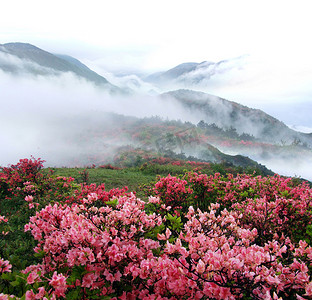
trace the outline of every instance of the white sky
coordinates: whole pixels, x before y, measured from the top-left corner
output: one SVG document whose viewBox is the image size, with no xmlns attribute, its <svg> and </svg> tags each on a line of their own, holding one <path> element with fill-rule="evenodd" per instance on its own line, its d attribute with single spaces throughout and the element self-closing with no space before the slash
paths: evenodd
<svg viewBox="0 0 312 300">
<path fill-rule="evenodd" d="M 312 1 L 308 0 L 194 0 L 91 0 L 85 1 L 73 0 L 19 0 L 10 0 L 1 2 L 0 27 L 0 43 L 19 41 L 30 43 L 50 52 L 72 55 L 91 67 L 98 66 L 98 70 L 118 71 L 127 69 L 140 70 L 151 73 L 155 71 L 168 69 L 184 62 L 218 61 L 244 55 L 251 55 L 253 63 L 246 73 L 252 81 L 246 85 L 234 88 L 229 91 L 219 92 L 219 96 L 228 96 L 232 100 L 247 104 L 251 94 L 258 93 L 253 103 L 262 109 L 259 98 L 266 99 L 266 104 L 278 99 L 278 105 L 283 102 L 311 102 L 312 88 L 312 44 L 311 40 L 312 18 Z M 312 126 L 312 122 L 299 124 Z"/>
<path fill-rule="evenodd" d="M 116 0 L 112 1 L 100 0 L 79 1 L 65 0 L 44 1 L 40 0 L 10 0 L 1 4 L 0 31 L 0 43 L 19 41 L 32 43 L 51 52 L 55 51 L 70 54 L 82 59 L 100 59 L 108 64 L 113 63 L 142 68 L 147 70 L 169 68 L 186 61 L 199 61 L 207 60 L 216 61 L 245 54 L 250 54 L 281 61 L 286 60 L 303 62 L 310 59 L 312 47 L 310 37 L 312 25 L 311 11 L 312 1 L 263 0 L 259 1 L 247 0 L 190 0 Z"/>
</svg>

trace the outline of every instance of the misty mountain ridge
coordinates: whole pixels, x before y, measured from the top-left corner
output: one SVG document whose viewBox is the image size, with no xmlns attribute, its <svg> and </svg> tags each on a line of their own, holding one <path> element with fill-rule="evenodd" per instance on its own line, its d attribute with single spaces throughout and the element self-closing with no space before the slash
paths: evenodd
<svg viewBox="0 0 312 300">
<path fill-rule="evenodd" d="M 283 159 L 298 165 L 297 160 L 302 154 L 307 161 L 312 161 L 312 134 L 304 134 L 291 129 L 282 122 L 259 109 L 254 109 L 214 95 L 189 89 L 177 89 L 162 93 L 161 85 L 193 86 L 197 83 L 207 82 L 216 75 L 238 67 L 245 57 L 215 63 L 207 61 L 199 63 L 192 62 L 181 64 L 165 72 L 151 75 L 145 78 L 134 75 L 110 76 L 101 76 L 72 56 L 60 54 L 52 54 L 32 45 L 23 43 L 10 43 L 0 45 L 0 71 L 16 76 L 44 77 L 46 82 L 51 82 L 51 96 L 40 91 L 32 97 L 32 90 L 39 86 L 35 80 L 24 92 L 19 92 L 22 87 L 18 87 L 14 97 L 20 97 L 22 105 L 27 108 L 26 100 L 36 99 L 45 100 L 40 112 L 47 110 L 47 116 L 38 122 L 46 122 L 50 118 L 50 126 L 58 118 L 61 109 L 63 115 L 69 114 L 73 115 L 82 110 L 86 115 L 77 114 L 68 121 L 60 118 L 60 136 L 64 133 L 64 128 L 68 128 L 67 137 L 58 141 L 62 153 L 63 144 L 76 137 L 79 142 L 73 151 L 68 151 L 67 158 L 76 153 L 85 157 L 89 153 L 103 157 L 104 149 L 107 145 L 107 137 L 103 134 L 115 121 L 108 122 L 98 128 L 107 116 L 103 112 L 112 112 L 144 119 L 145 117 L 156 116 L 170 120 L 189 121 L 188 128 L 199 127 L 191 132 L 192 137 L 181 139 L 180 131 L 185 129 L 176 126 L 176 131 L 158 134 L 157 138 L 161 139 L 160 145 L 151 137 L 148 142 L 146 137 L 153 136 L 163 124 L 154 125 L 146 124 L 150 129 L 135 127 L 125 132 L 121 128 L 108 134 L 114 136 L 114 144 L 120 146 L 131 145 L 135 147 L 147 147 L 147 150 L 156 151 L 164 147 L 173 152 L 185 152 L 185 154 L 209 161 L 218 162 L 224 161 L 237 165 L 252 164 L 257 161 L 271 169 L 270 163 Z M 77 86 L 77 81 L 70 87 L 58 90 L 58 94 L 53 92 L 53 78 L 64 75 L 69 73 L 109 92 L 111 97 L 89 95 L 85 85 Z M 82 139 L 88 141 L 85 150 L 80 142 Z M 97 122 L 92 122 L 95 112 L 99 113 L 96 118 Z M 93 131 L 96 138 L 87 138 Z M 33 130 L 40 136 L 38 128 L 34 126 Z M 42 124 L 40 130 L 44 131 L 46 125 Z M 9 134 L 3 138 L 11 141 Z M 128 138 L 122 142 L 124 133 Z M 126 126 L 135 126 L 130 121 Z M 139 134 L 140 139 L 133 138 Z M 64 85 L 72 81 L 64 81 Z M 76 91 L 71 94 L 71 88 Z M 148 146 L 152 141 L 153 147 Z M 194 138 L 198 143 L 193 143 Z M 36 114 L 32 117 L 36 120 Z M 41 147 L 45 147 L 42 142 Z"/>
<path fill-rule="evenodd" d="M 244 59 L 249 56 L 244 55 L 231 59 L 223 60 L 216 62 L 204 61 L 200 63 L 193 62 L 183 63 L 176 66 L 175 67 L 163 72 L 158 72 L 150 75 L 145 78 L 146 81 L 153 83 L 157 86 L 161 87 L 166 88 L 174 86 L 176 89 L 183 88 L 189 88 L 196 87 L 201 85 L 205 85 L 209 84 L 209 80 L 214 76 L 219 74 L 223 74 L 234 68 L 238 68 L 244 63 Z"/>
<path fill-rule="evenodd" d="M 232 127 L 236 129 L 239 134 L 247 133 L 264 142 L 275 143 L 279 143 L 282 141 L 289 144 L 298 138 L 312 147 L 312 139 L 310 134 L 301 133 L 291 129 L 282 122 L 275 118 L 258 109 L 254 109 L 210 94 L 189 90 L 178 90 L 165 93 L 161 96 L 177 99 L 181 104 L 185 106 L 190 113 L 198 113 L 206 123 L 210 124 L 214 123 L 221 128 L 228 128 Z"/>
<path fill-rule="evenodd" d="M 62 132 L 63 137 L 70 148 L 71 158 L 68 164 L 72 165 L 75 160 L 77 165 L 86 165 L 94 163 L 100 165 L 115 160 L 116 156 L 123 156 L 124 149 L 131 149 L 135 152 L 146 151 L 149 153 L 157 153 L 166 157 L 209 162 L 214 163 L 221 163 L 231 166 L 246 168 L 258 169 L 268 175 L 273 175 L 273 172 L 254 160 L 242 155 L 229 155 L 224 153 L 204 139 L 200 133 L 204 133 L 204 130 L 197 126 L 188 122 L 170 120 L 166 120 L 159 117 L 140 118 L 113 113 L 93 112 L 91 115 L 83 111 L 78 117 L 73 117 L 62 119 L 60 116 L 57 123 L 62 124 L 64 128 L 60 128 L 56 125 L 53 130 Z"/>
<path fill-rule="evenodd" d="M 190 62 L 186 63 L 182 63 L 177 66 L 164 72 L 158 72 L 150 75 L 145 78 L 146 81 L 157 83 L 162 82 L 169 80 L 172 80 L 184 74 L 192 71 L 195 70 L 200 63 Z"/>
<path fill-rule="evenodd" d="M 15 75 L 24 74 L 48 76 L 50 75 L 57 76 L 67 72 L 71 72 L 79 78 L 82 78 L 96 85 L 105 89 L 111 93 L 124 93 L 121 89 L 108 82 L 108 80 L 90 69 L 78 60 L 69 56 L 63 55 L 54 55 L 35 46 L 27 43 L 7 43 L 0 45 L 0 54 L 7 55 L 1 58 L 0 59 L 0 67 L 4 72 L 8 72 Z M 20 60 L 13 60 L 15 56 Z"/>
<path fill-rule="evenodd" d="M 239 132 L 245 132 L 265 141 L 272 142 L 279 142 L 282 140 L 286 142 L 290 142 L 298 137 L 311 145 L 311 135 L 299 133 L 289 128 L 283 123 L 260 110 L 253 109 L 235 102 L 226 100 L 222 98 L 205 93 L 188 89 L 179 89 L 162 94 L 174 98 L 191 112 L 202 116 L 204 121 L 210 123 L 214 123 L 224 128 L 234 127 Z M 112 84 L 107 79 L 93 71 L 87 66 L 75 58 L 67 55 L 59 54 L 52 54 L 28 43 L 8 43 L 0 45 L 0 69 L 6 73 L 19 74 L 28 74 L 48 76 L 52 75 L 56 76 L 68 72 L 75 74 L 78 78 L 82 78 L 96 85 L 108 90 L 112 93 L 129 95 L 135 91 L 139 91 L 145 83 L 142 79 L 137 76 L 131 75 L 121 77 Z M 200 81 L 201 75 L 206 79 L 219 72 L 225 72 L 233 66 L 237 66 L 237 62 L 241 62 L 247 56 L 242 56 L 228 60 L 223 60 L 217 63 L 206 61 L 199 63 L 193 62 L 183 63 L 169 70 L 148 76 L 145 79 L 150 82 L 171 84 L 171 80 L 177 82 L 179 81 L 187 83 L 187 78 L 194 78 L 194 74 L 198 75 L 196 81 Z M 160 92 L 157 89 L 153 90 L 151 85 L 146 84 L 145 92 L 155 95 Z M 18 62 L 14 60 L 14 57 L 18 58 Z M 22 67 L 18 64 L 24 63 Z M 118 81 L 121 87 L 118 87 Z M 190 82 L 189 86 L 193 86 Z"/>
</svg>

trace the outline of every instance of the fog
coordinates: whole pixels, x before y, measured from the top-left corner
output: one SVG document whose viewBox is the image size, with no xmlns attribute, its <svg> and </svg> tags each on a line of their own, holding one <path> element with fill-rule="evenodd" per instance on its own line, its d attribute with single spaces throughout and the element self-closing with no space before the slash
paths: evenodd
<svg viewBox="0 0 312 300">
<path fill-rule="evenodd" d="M 11 68 L 9 73 L 0 71 L 0 125 L 2 129 L 0 133 L 1 146 L 0 151 L 0 166 L 16 163 L 19 159 L 32 156 L 46 160 L 45 166 L 70 166 L 105 162 L 109 162 L 113 159 L 116 147 L 127 145 L 139 146 L 130 138 L 122 137 L 115 139 L 107 139 L 91 134 L 98 126 L 110 128 L 119 121 L 117 116 L 108 114 L 112 113 L 140 118 L 158 116 L 164 119 L 187 121 L 196 125 L 200 120 L 206 120 L 208 114 L 195 110 L 186 109 L 182 103 L 169 96 L 165 97 L 156 96 L 163 90 L 152 84 L 146 82 L 136 75 L 117 75 L 107 72 L 103 75 L 112 83 L 129 91 L 129 96 L 112 96 L 104 90 L 81 78 L 69 72 L 62 73 L 7 55 L 0 53 L 0 59 Z M 225 64 L 205 84 L 203 79 L 197 87 L 203 91 L 209 82 L 209 92 L 215 91 L 218 96 L 223 96 L 232 100 L 246 93 L 241 102 L 253 107 L 250 103 L 257 105 L 257 98 L 262 99 L 269 90 L 260 92 L 260 82 L 258 86 L 258 72 L 254 77 L 254 81 L 246 82 L 243 75 L 249 73 L 251 79 L 253 73 L 239 59 Z M 312 174 L 309 166 L 311 162 L 311 154 L 300 157 L 279 159 L 258 157 L 247 152 L 244 154 L 265 165 L 273 171 L 286 175 L 303 177 L 312 181 Z M 310 118 L 306 117 L 310 110 L 306 104 L 308 87 L 303 93 L 302 102 L 287 102 L 281 107 L 278 100 L 276 106 L 276 113 L 287 117 L 288 124 L 295 124 L 296 128 L 309 132 Z M 227 103 L 220 108 L 218 97 L 211 96 L 219 110 L 222 117 L 217 118 L 213 121 L 222 127 L 229 123 L 227 116 L 232 112 Z M 253 128 L 253 124 L 241 116 L 236 123 L 238 131 L 243 132 L 247 127 L 255 133 L 260 128 Z M 265 104 L 270 109 L 275 110 L 268 100 Z M 190 78 L 199 77 L 194 72 Z M 300 119 L 300 123 L 293 122 L 296 118 Z M 286 107 L 294 107 L 289 112 Z M 228 154 L 240 154 L 235 152 Z M 239 93 L 235 94 L 236 88 Z M 244 71 L 248 73 L 239 74 Z"/>
<path fill-rule="evenodd" d="M 301 157 L 302 158 L 297 157 L 290 160 L 274 158 L 265 160 L 266 159 L 259 160 L 258 162 L 264 165 L 269 166 L 270 169 L 279 174 L 287 176 L 302 178 L 307 180 L 312 181 L 311 167 L 312 163 L 312 157 L 311 155 L 303 158 Z"/>
<path fill-rule="evenodd" d="M 312 129 L 312 120 L 309 115 L 312 107 L 311 97 L 312 93 L 311 75 L 312 73 L 312 65 L 311 61 L 303 61 L 302 59 L 292 60 L 285 60 L 285 56 L 268 56 L 264 59 L 263 57 L 255 55 L 245 55 L 214 63 L 209 62 L 203 63 L 194 70 L 171 80 L 167 80 L 161 85 L 164 90 L 169 90 L 183 88 L 187 88 L 212 94 L 253 108 L 257 108 L 262 110 L 291 126 L 304 126 Z"/>
<path fill-rule="evenodd" d="M 0 71 L 0 89 L 1 93 L 0 102 L 1 109 L 0 114 L 0 125 L 2 129 L 0 133 L 1 146 L 0 153 L 0 165 L 4 166 L 16 162 L 21 158 L 33 156 L 42 158 L 46 160 L 46 166 L 58 166 L 79 163 L 79 157 L 91 156 L 101 152 L 106 155 L 107 159 L 111 159 L 114 153 L 109 153 L 109 148 L 106 141 L 97 140 L 95 144 L 87 144 L 81 141 L 86 130 L 96 126 L 102 112 L 104 121 L 109 128 L 110 122 L 108 112 L 141 118 L 155 116 L 171 119 L 187 121 L 196 123 L 200 116 L 187 113 L 180 104 L 173 100 L 168 102 L 155 96 L 147 96 L 137 95 L 125 97 L 113 97 L 101 89 L 77 77 L 70 73 L 66 73 L 59 76 L 37 76 L 29 77 L 8 75 Z M 124 144 L 131 144 L 133 141 L 123 141 Z"/>
<path fill-rule="evenodd" d="M 238 154 L 246 156 L 252 159 L 265 166 L 274 172 L 281 175 L 302 178 L 307 180 L 312 181 L 312 174 L 311 170 L 312 160 L 312 154 L 311 150 L 306 149 L 302 149 L 302 151 L 295 150 L 288 147 L 290 149 L 283 149 L 278 153 L 270 152 L 269 153 L 267 149 L 259 147 L 258 149 L 245 149 L 232 147 L 232 148 L 223 147 L 219 145 L 214 145 L 224 153 L 231 155 L 238 155 Z"/>
</svg>

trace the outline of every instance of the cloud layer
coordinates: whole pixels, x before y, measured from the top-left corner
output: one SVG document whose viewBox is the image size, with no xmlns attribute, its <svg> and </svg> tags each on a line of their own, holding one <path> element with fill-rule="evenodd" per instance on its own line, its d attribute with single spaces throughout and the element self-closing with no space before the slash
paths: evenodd
<svg viewBox="0 0 312 300">
<path fill-rule="evenodd" d="M 311 80 L 312 68 L 312 63 L 308 61 L 300 63 L 300 61 L 283 61 L 278 57 L 269 57 L 265 60 L 256 56 L 247 55 L 215 63 L 201 63 L 195 70 L 186 73 L 174 79 L 168 79 L 161 83 L 161 87 L 165 90 L 184 88 L 206 92 L 254 108 L 258 108 L 268 113 L 289 125 L 303 126 L 312 128 L 312 120 L 309 116 L 311 106 L 312 84 Z"/>
<path fill-rule="evenodd" d="M 111 157 L 113 153 L 109 153 L 109 146 L 105 140 L 100 140 L 85 142 L 82 137 L 86 134 L 86 128 L 96 127 L 101 112 L 108 127 L 115 122 L 105 113 L 109 112 L 142 118 L 153 116 L 158 116 L 165 118 L 186 121 L 196 124 L 205 117 L 197 112 L 191 113 L 175 100 L 144 94 L 151 86 L 136 76 L 128 76 L 118 77 L 111 75 L 111 79 L 130 87 L 136 87 L 139 92 L 143 86 L 144 92 L 128 97 L 111 97 L 104 91 L 70 73 L 57 74 L 45 67 L 44 74 L 40 73 L 32 76 L 24 76 L 28 68 L 40 70 L 40 66 L 12 58 L 11 65 L 17 65 L 21 72 L 20 76 L 10 75 L 0 71 L 0 87 L 1 93 L 0 104 L 2 108 L 0 114 L 0 125 L 3 130 L 0 133 L 0 138 L 3 143 L 0 149 L 0 165 L 4 166 L 8 164 L 15 163 L 18 159 L 31 156 L 40 157 L 47 161 L 47 166 L 53 166 L 74 165 L 82 157 L 99 154 L 102 150 L 102 156 Z M 293 162 L 270 160 L 260 161 L 276 172 L 280 171 L 286 174 L 297 175 L 312 179 L 312 175 L 309 169 L 305 168 L 305 158 Z M 226 80 L 230 81 L 239 70 L 233 65 L 229 68 L 225 68 L 227 78 L 219 78 L 220 87 Z M 309 123 L 300 123 L 309 127 Z M 230 83 L 224 87 L 231 87 Z"/>
<path fill-rule="evenodd" d="M 138 95 L 126 97 L 112 97 L 102 90 L 70 73 L 65 73 L 59 76 L 40 76 L 33 77 L 9 75 L 0 71 L 0 87 L 1 93 L 0 104 L 2 108 L 0 112 L 0 125 L 3 129 L 0 133 L 0 139 L 3 143 L 0 149 L 0 165 L 6 165 L 14 162 L 21 158 L 33 156 L 40 157 L 46 160 L 48 165 L 65 165 L 81 154 L 92 154 L 92 145 L 84 144 L 79 141 L 85 133 L 85 129 L 95 125 L 98 118 L 103 112 L 103 119 L 107 118 L 107 111 L 128 116 L 142 117 L 160 116 L 164 118 L 187 121 L 196 123 L 198 117 L 185 112 L 181 105 L 173 101 L 167 103 L 155 96 L 146 96 Z M 104 120 L 109 128 L 109 120 Z"/>
</svg>

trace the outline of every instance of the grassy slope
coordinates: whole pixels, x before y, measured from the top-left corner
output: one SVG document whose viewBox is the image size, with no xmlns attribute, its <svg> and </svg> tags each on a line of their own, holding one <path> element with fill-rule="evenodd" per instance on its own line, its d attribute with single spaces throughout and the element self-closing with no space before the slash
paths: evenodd
<svg viewBox="0 0 312 300">
<path fill-rule="evenodd" d="M 186 171 L 197 170 L 196 166 L 187 165 L 158 164 L 156 163 L 152 164 L 147 163 L 133 167 L 127 167 L 120 169 L 92 168 L 48 168 L 44 169 L 47 173 L 50 169 L 54 172 L 53 174 L 58 176 L 73 177 L 76 183 L 81 183 L 85 182 L 88 184 L 94 183 L 98 185 L 104 183 L 105 185 L 105 189 L 108 190 L 115 188 L 122 188 L 127 186 L 129 191 L 135 191 L 139 197 L 144 197 L 144 193 L 141 191 L 140 186 L 151 183 L 151 182 L 156 180 L 157 175 L 166 176 L 169 174 L 173 176 L 183 175 Z M 210 165 L 199 168 L 201 172 L 210 175 L 218 172 L 223 175 L 230 173 L 236 174 L 239 173 L 246 173 L 253 174 L 254 169 L 243 168 L 239 167 L 231 167 L 221 164 L 208 164 Z M 255 175 L 263 175 L 259 169 Z"/>
<path fill-rule="evenodd" d="M 128 187 L 129 191 L 134 191 L 139 192 L 139 185 L 146 184 L 154 180 L 157 177 L 153 174 L 148 174 L 140 171 L 136 168 L 127 168 L 119 170 L 106 169 L 96 168 L 90 168 L 86 169 L 80 168 L 52 168 L 54 174 L 60 176 L 73 177 L 77 183 L 87 182 L 88 184 L 92 183 L 96 183 L 98 185 L 104 183 L 105 185 L 105 190 L 109 190 L 113 188 L 122 188 L 126 186 Z M 51 170 L 50 168 L 45 170 Z M 137 194 L 140 195 L 140 193 Z"/>
</svg>

